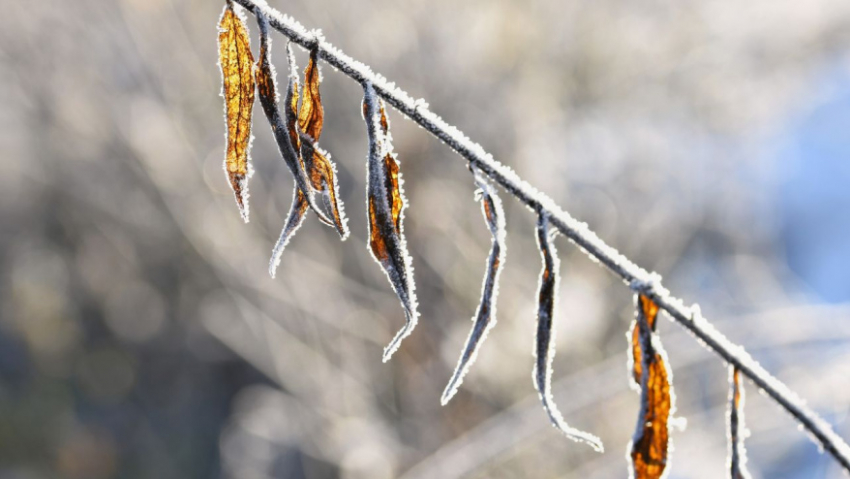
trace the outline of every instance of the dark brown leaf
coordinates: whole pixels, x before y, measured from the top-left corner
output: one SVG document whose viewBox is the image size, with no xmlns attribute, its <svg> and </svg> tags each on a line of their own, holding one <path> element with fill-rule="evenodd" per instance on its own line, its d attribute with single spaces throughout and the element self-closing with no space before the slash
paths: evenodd
<svg viewBox="0 0 850 479">
<path fill-rule="evenodd" d="M 225 6 L 218 25 L 219 35 L 219 63 L 222 72 L 223 84 L 222 96 L 225 100 L 225 117 L 227 129 L 227 147 L 224 168 L 234 193 L 242 218 L 247 222 L 249 217 L 248 192 L 248 179 L 252 173 L 249 154 L 251 139 L 252 110 L 254 101 L 253 57 L 251 52 L 249 39 L 243 19 L 235 12 L 232 4 L 228 2 Z"/>
<path fill-rule="evenodd" d="M 398 164 L 389 141 L 388 126 L 382 103 L 377 97 L 371 83 L 366 82 L 364 86 L 364 118 L 366 122 L 369 146 L 367 189 L 367 199 L 370 241 L 370 252 L 383 268 L 405 311 L 406 323 L 384 350 L 383 360 L 387 361 L 397 349 L 402 339 L 409 335 L 415 327 L 418 316 L 411 263 L 403 233 L 402 224 L 404 201 Z"/>
<path fill-rule="evenodd" d="M 556 251 L 550 239 L 549 220 L 545 214 L 539 214 L 537 226 L 537 239 L 543 261 L 543 269 L 540 280 L 537 317 L 538 321 L 535 345 L 535 366 L 533 374 L 534 384 L 539 394 L 544 407 L 553 425 L 571 439 L 577 441 L 586 443 L 599 452 L 603 452 L 603 446 L 599 438 L 586 432 L 574 428 L 568 425 L 554 402 L 551 391 L 552 362 L 555 354 L 554 343 L 554 315 L 557 303 L 557 296 L 559 261 Z"/>
<path fill-rule="evenodd" d="M 441 402 L 444 406 L 456 393 L 470 367 L 474 363 L 481 345 L 485 340 L 489 331 L 496 323 L 496 300 L 498 292 L 498 281 L 505 255 L 505 224 L 503 207 L 495 189 L 485 176 L 477 169 L 472 167 L 476 183 L 479 188 L 479 195 L 482 207 L 482 212 L 492 235 L 492 244 L 490 253 L 488 258 L 481 299 L 472 328 L 452 377 L 442 395 Z"/>
</svg>

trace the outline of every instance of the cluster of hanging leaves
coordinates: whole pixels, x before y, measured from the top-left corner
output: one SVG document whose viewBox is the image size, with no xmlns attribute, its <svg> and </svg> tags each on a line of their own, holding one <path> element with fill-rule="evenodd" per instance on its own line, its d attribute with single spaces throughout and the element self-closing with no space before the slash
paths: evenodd
<svg viewBox="0 0 850 479">
<path fill-rule="evenodd" d="M 659 338 L 655 332 L 659 308 L 651 299 L 641 293 L 637 298 L 637 314 L 632 324 L 630 334 L 631 350 L 629 358 L 632 384 L 638 388 L 641 396 L 641 403 L 636 428 L 630 448 L 631 468 L 631 477 L 638 479 L 655 479 L 663 477 L 668 464 L 669 442 L 669 422 L 674 409 L 674 398 L 671 381 L 671 373 L 666 362 L 666 356 Z"/>
<path fill-rule="evenodd" d="M 315 212 L 320 221 L 335 228 L 343 239 L 347 238 L 348 231 L 338 191 L 335 166 L 330 159 L 330 155 L 321 149 L 318 144 L 322 129 L 324 116 L 319 87 L 318 48 L 311 49 L 309 64 L 305 71 L 304 85 L 300 92 L 294 57 L 287 45 L 290 73 L 284 100 L 285 110 L 282 114 L 278 105 L 280 100 L 274 67 L 270 64 L 271 44 L 268 21 L 262 13 L 256 13 L 260 29 L 260 49 L 258 61 L 254 63 L 244 19 L 228 0 L 219 23 L 219 63 L 222 71 L 227 131 L 227 147 L 224 166 L 243 219 L 248 222 L 248 179 L 251 175 L 250 154 L 252 112 L 255 96 L 255 86 L 263 110 L 272 130 L 281 155 L 295 180 L 292 206 L 280 237 L 274 249 L 269 271 L 273 277 L 283 249 L 302 222 L 309 207 Z M 320 206 L 315 199 L 317 193 L 324 200 Z"/>
<path fill-rule="evenodd" d="M 745 431 L 743 410 L 744 404 L 744 392 L 741 380 L 740 370 L 733 366 L 729 366 L 729 381 L 730 385 L 729 394 L 728 425 L 729 451 L 729 465 L 730 477 L 733 479 L 750 479 L 751 477 L 745 466 L 747 461 L 746 452 L 744 445 L 744 429 Z"/>
<path fill-rule="evenodd" d="M 256 90 L 281 156 L 294 178 L 293 203 L 272 254 L 268 270 L 273 278 L 285 247 L 311 209 L 321 222 L 336 229 L 344 241 L 349 234 L 338 190 L 335 165 L 318 144 L 325 119 L 321 100 L 318 40 L 311 50 L 301 87 L 291 46 L 287 45 L 289 73 L 282 110 L 274 66 L 270 63 L 271 43 L 268 20 L 259 10 L 255 11 L 260 31 L 259 57 L 255 65 L 243 16 L 235 11 L 231 0 L 227 0 L 219 24 L 219 63 L 222 71 L 227 141 L 224 167 L 243 220 L 248 221 L 248 180 L 252 173 L 250 158 L 252 111 Z M 418 315 L 412 264 L 403 232 L 403 215 L 406 205 L 398 159 L 393 149 L 386 109 L 369 80 L 365 81 L 362 109 L 368 139 L 367 192 L 368 245 L 370 253 L 383 269 L 401 303 L 406 322 L 385 349 L 382 360 L 387 361 L 416 326 Z M 658 479 L 665 476 L 670 448 L 669 425 L 675 409 L 670 370 L 655 326 L 660 307 L 648 297 L 638 293 L 636 315 L 629 332 L 629 383 L 640 393 L 641 405 L 634 436 L 629 448 L 631 478 Z M 604 449 L 599 438 L 569 426 L 553 401 L 551 386 L 559 265 L 547 214 L 539 211 L 536 234 L 543 263 L 538 294 L 533 380 L 543 406 L 553 425 L 570 439 L 586 443 L 600 452 Z M 473 324 L 453 374 L 440 399 L 444 406 L 456 394 L 488 334 L 495 324 L 499 277 L 505 260 L 505 214 L 494 186 L 476 166 L 471 164 L 478 200 L 492 239 L 478 308 L 472 319 Z M 730 474 L 733 479 L 749 479 L 743 442 L 743 391 L 738 368 L 731 367 L 728 421 Z"/>
</svg>

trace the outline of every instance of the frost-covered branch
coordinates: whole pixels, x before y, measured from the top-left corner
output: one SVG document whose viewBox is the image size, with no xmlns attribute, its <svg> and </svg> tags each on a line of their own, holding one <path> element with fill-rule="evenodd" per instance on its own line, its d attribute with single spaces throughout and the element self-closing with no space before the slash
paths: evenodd
<svg viewBox="0 0 850 479">
<path fill-rule="evenodd" d="M 261 13 L 268 17 L 272 27 L 286 36 L 293 42 L 307 49 L 318 49 L 318 57 L 361 84 L 370 82 L 379 96 L 399 111 L 439 139 L 529 207 L 549 218 L 551 226 L 567 237 L 593 258 L 617 275 L 636 292 L 649 297 L 675 321 L 686 328 L 705 346 L 735 367 L 794 417 L 811 436 L 848 471 L 850 471 L 850 446 L 816 413 L 780 381 L 769 373 L 741 347 L 732 343 L 703 317 L 696 305 L 688 306 L 680 299 L 672 295 L 662 284 L 659 276 L 640 267 L 600 239 L 586 224 L 575 219 L 546 196 L 527 183 L 508 167 L 498 162 L 477 143 L 430 111 L 425 101 L 413 98 L 364 64 L 351 58 L 324 40 L 319 31 L 310 31 L 291 18 L 268 6 L 265 0 L 233 0 L 254 14 Z"/>
</svg>

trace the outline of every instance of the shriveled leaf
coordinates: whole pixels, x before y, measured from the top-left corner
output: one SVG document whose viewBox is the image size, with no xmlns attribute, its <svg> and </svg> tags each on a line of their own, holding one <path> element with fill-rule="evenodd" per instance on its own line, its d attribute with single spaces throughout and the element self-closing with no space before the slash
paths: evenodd
<svg viewBox="0 0 850 479">
<path fill-rule="evenodd" d="M 296 188 L 293 193 L 293 201 L 285 224 L 279 238 L 275 244 L 269 266 L 270 275 L 274 278 L 284 250 L 289 241 L 296 231 L 300 228 L 306 213 L 308 207 L 308 203 L 302 191 Z"/>
<path fill-rule="evenodd" d="M 746 467 L 747 458 L 746 451 L 744 444 L 744 433 L 745 429 L 743 408 L 745 399 L 740 370 L 733 366 L 729 366 L 729 380 L 730 384 L 728 417 L 729 463 L 730 477 L 733 479 L 750 479 L 751 477 Z"/>
<path fill-rule="evenodd" d="M 330 155 L 322 150 L 305 134 L 301 132 L 301 154 L 309 180 L 314 190 L 322 194 L 325 209 L 331 213 L 332 222 L 325 222 L 335 227 L 343 240 L 348 236 L 347 220 L 344 214 L 343 205 L 339 197 L 336 175 L 336 166 L 330 159 Z"/>
<path fill-rule="evenodd" d="M 655 331 L 656 320 L 659 309 L 657 305 L 653 301 L 643 294 L 639 294 L 637 298 L 638 304 L 636 310 L 636 318 L 632 322 L 629 334 L 630 340 L 631 354 L 629 364 L 632 372 L 631 383 L 634 389 L 639 389 L 642 374 L 641 345 L 638 324 L 640 318 L 644 318 L 648 324 L 651 331 Z"/>
<path fill-rule="evenodd" d="M 343 205 L 339 197 L 335 166 L 331 160 L 330 155 L 318 146 L 323 124 L 324 115 L 319 88 L 320 80 L 318 61 L 318 46 L 311 49 L 309 63 L 304 73 L 305 78 L 301 96 L 301 104 L 295 121 L 294 112 L 298 101 L 296 96 L 290 99 L 290 111 L 287 115 L 287 122 L 293 144 L 298 146 L 309 183 L 315 191 L 321 193 L 325 208 L 330 214 L 319 215 L 321 221 L 336 228 L 343 240 L 348 237 L 347 221 L 344 214 Z M 297 81 L 294 86 L 297 90 Z"/>
<path fill-rule="evenodd" d="M 455 395 L 470 367 L 474 363 L 479 351 L 489 332 L 496 323 L 496 300 L 498 293 L 498 281 L 505 258 L 505 227 L 504 212 L 501 201 L 491 183 L 473 166 L 473 172 L 476 184 L 479 188 L 478 194 L 482 207 L 482 212 L 492 235 L 492 244 L 487 264 L 480 303 L 476 314 L 473 318 L 473 325 L 453 375 L 442 395 L 440 402 L 444 405 Z"/>
<path fill-rule="evenodd" d="M 324 113 L 319 89 L 320 79 L 320 75 L 318 63 L 318 48 L 314 47 L 310 52 L 310 56 L 308 65 L 305 70 L 305 81 L 301 108 L 298 119 L 301 131 L 308 135 L 313 141 L 318 142 L 323 126 Z"/>
<path fill-rule="evenodd" d="M 543 261 L 543 267 L 539 287 L 539 295 L 537 316 L 538 322 L 535 344 L 535 365 L 533 376 L 535 386 L 540 396 L 543 405 L 553 425 L 571 439 L 580 442 L 586 443 L 599 452 L 603 452 L 603 446 L 600 439 L 593 435 L 569 426 L 555 404 L 551 391 L 552 362 L 555 354 L 554 343 L 555 332 L 553 323 L 557 302 L 557 296 L 559 261 L 554 246 L 551 242 L 548 217 L 544 214 L 539 214 L 537 228 L 537 238 Z"/>
<path fill-rule="evenodd" d="M 285 122 L 278 106 L 279 96 L 274 66 L 270 63 L 271 43 L 268 20 L 262 12 L 258 11 L 256 15 L 260 29 L 260 52 L 256 67 L 256 79 L 261 105 L 270 125 L 281 155 L 294 178 L 298 189 L 302 191 L 307 202 L 323 221 L 330 223 L 330 219 L 313 202 L 313 191 L 304 168 L 304 164 L 300 157 L 300 144 L 295 116 L 298 101 L 297 82 L 297 74 L 289 76 L 289 82 L 283 104 L 291 109 L 287 111 Z M 290 62 L 290 70 L 295 71 L 294 57 L 289 45 L 287 45 L 287 55 Z"/>
<path fill-rule="evenodd" d="M 227 144 L 224 168 L 234 193 L 242 218 L 247 222 L 249 217 L 248 192 L 248 179 L 252 173 L 249 154 L 251 139 L 252 110 L 254 99 L 253 57 L 251 52 L 249 38 L 243 19 L 235 12 L 232 4 L 228 2 L 225 6 L 218 25 L 219 37 L 219 63 L 222 72 L 223 84 L 222 96 L 225 100 L 225 117 L 227 129 Z"/>
<path fill-rule="evenodd" d="M 650 304 L 641 300 L 637 321 L 638 341 L 640 349 L 641 376 L 640 380 L 641 396 L 641 404 L 634 435 L 630 447 L 631 468 L 630 472 L 633 479 L 657 479 L 663 477 L 668 464 L 668 457 L 670 445 L 669 434 L 669 422 L 674 409 L 674 399 L 671 381 L 671 374 L 666 363 L 666 357 L 659 339 L 653 332 L 650 317 L 654 317 L 651 306 L 644 311 L 644 306 Z"/>
<path fill-rule="evenodd" d="M 366 122 L 369 146 L 367 186 L 367 200 L 370 242 L 370 251 L 386 273 L 393 288 L 400 300 L 406 316 L 406 324 L 396 335 L 384 351 L 383 360 L 387 361 L 397 349 L 402 339 L 409 335 L 415 327 L 418 316 L 411 263 L 403 233 L 402 224 L 404 201 L 398 164 L 392 150 L 388 135 L 388 122 L 386 134 L 381 123 L 381 113 L 383 107 L 370 82 L 365 82 L 364 87 L 364 118 Z"/>
</svg>

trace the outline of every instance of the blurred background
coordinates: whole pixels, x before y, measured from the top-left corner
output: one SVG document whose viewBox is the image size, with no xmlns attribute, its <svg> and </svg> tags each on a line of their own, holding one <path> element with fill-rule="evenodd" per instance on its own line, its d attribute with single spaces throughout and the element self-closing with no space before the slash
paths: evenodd
<svg viewBox="0 0 850 479">
<path fill-rule="evenodd" d="M 290 205 L 292 183 L 260 110 L 256 109 L 250 224 L 242 224 L 222 168 L 224 136 L 215 28 L 224 2 L 204 0 L 0 0 L 0 477 L 17 479 L 82 478 L 626 478 L 625 451 L 635 425 L 639 397 L 627 386 L 625 333 L 634 314 L 630 290 L 562 238 L 557 243 L 562 259 L 554 395 L 569 423 L 599 435 L 607 446 L 604 455 L 564 439 L 550 426 L 531 383 L 535 293 L 540 266 L 531 213 L 507 195 L 508 252 L 495 327 L 456 398 L 444 408 L 438 402 L 467 334 L 478 300 L 490 240 L 464 160 L 394 111 L 389 113 L 410 204 L 405 221 L 423 317 L 390 363 L 381 364 L 381 350 L 404 321 L 401 309 L 383 273 L 367 252 L 364 196 L 366 145 L 359 86 L 326 66 L 322 91 L 327 116 L 322 145 L 333 154 L 353 237 L 344 243 L 311 215 L 285 252 L 276 281 L 265 272 L 270 252 Z M 845 438 L 850 438 L 850 169 L 850 2 L 843 0 L 578 1 L 574 0 L 270 2 L 397 83 L 470 136 L 639 264 L 659 272 L 676 295 L 700 304 L 707 318 L 806 399 Z M 664 319 L 658 326 L 674 370 L 678 412 L 688 426 L 674 431 L 670 478 L 725 478 L 727 367 L 680 328 Z M 747 385 L 750 468 L 756 478 L 843 477 L 831 457 L 822 455 L 788 415 Z M 274 59 L 285 76 L 284 37 L 275 35 Z"/>
</svg>

